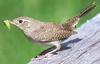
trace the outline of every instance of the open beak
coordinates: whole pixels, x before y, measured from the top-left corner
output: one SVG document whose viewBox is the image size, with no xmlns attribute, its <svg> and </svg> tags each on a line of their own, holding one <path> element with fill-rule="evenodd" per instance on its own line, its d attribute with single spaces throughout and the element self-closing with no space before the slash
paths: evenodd
<svg viewBox="0 0 100 64">
<path fill-rule="evenodd" d="M 3 21 L 8 29 L 12 28 L 11 27 L 11 21 L 9 20 L 5 20 Z"/>
</svg>

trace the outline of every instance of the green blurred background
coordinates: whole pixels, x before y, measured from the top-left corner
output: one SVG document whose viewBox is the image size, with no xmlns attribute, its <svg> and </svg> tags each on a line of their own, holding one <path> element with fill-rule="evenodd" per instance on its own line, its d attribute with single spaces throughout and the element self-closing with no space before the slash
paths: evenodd
<svg viewBox="0 0 100 64">
<path fill-rule="evenodd" d="M 26 38 L 28 37 L 25 37 L 22 31 L 18 28 L 14 26 L 13 25 L 9 31 L 6 26 L 2 23 L 2 21 L 7 19 L 11 19 L 21 16 L 29 16 L 42 21 L 47 22 L 47 21 L 49 22 L 62 23 L 67 19 L 72 17 L 76 15 L 82 10 L 90 3 L 94 1 L 97 2 L 97 7 L 91 12 L 87 15 L 85 17 L 81 18 L 80 23 L 77 25 L 79 26 L 86 21 L 86 20 L 91 18 L 100 12 L 100 0 L 0 0 L 0 64 L 27 64 L 32 57 L 37 55 L 44 50 L 47 49 L 47 46 L 45 46 L 37 44 L 32 43 L 31 41 Z"/>
</svg>

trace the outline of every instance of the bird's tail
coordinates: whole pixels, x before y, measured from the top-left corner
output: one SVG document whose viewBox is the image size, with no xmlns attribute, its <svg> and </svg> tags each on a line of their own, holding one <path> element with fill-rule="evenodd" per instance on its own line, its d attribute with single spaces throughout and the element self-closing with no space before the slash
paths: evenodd
<svg viewBox="0 0 100 64">
<path fill-rule="evenodd" d="M 78 22 L 82 16 L 86 15 L 86 14 L 96 7 L 96 5 L 97 4 L 93 3 L 88 6 L 81 12 L 76 16 L 71 18 L 72 19 L 68 19 L 64 24 L 61 25 L 66 28 L 70 27 L 71 29 L 71 27 L 75 28 L 75 27 L 78 23 Z"/>
<path fill-rule="evenodd" d="M 79 17 L 79 18 L 83 16 L 89 12 L 96 7 L 96 3 L 94 1 L 92 4 L 86 7 L 83 11 L 79 13 L 80 14 L 76 16 Z"/>
</svg>

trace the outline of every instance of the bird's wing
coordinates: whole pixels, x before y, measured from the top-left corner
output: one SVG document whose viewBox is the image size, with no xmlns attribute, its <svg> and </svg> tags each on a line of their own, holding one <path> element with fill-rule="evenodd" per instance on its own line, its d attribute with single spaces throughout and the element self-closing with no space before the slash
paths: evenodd
<svg viewBox="0 0 100 64">
<path fill-rule="evenodd" d="M 33 32 L 32 33 L 33 36 L 31 38 L 34 40 L 36 40 L 42 42 L 48 42 L 55 41 L 62 40 L 72 35 L 74 32 L 72 31 L 65 30 L 61 29 L 59 25 L 49 24 L 48 24 L 41 26 L 41 27 Z M 35 35 L 33 35 L 33 34 L 34 34 Z"/>
</svg>

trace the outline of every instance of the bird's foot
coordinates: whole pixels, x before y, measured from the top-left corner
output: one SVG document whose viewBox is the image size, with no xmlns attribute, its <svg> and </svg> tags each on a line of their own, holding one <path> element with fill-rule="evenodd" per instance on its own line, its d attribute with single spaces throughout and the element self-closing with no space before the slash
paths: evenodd
<svg viewBox="0 0 100 64">
<path fill-rule="evenodd" d="M 55 54 L 49 53 L 48 53 L 44 55 L 46 59 L 47 58 L 48 58 L 54 55 Z"/>
</svg>

